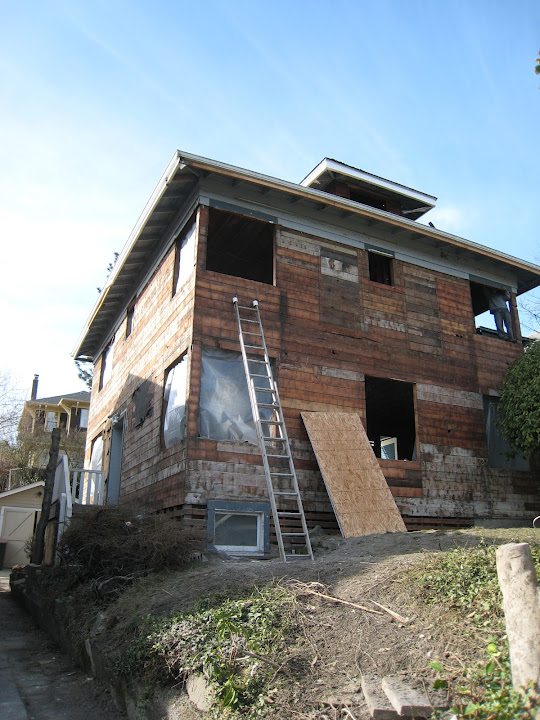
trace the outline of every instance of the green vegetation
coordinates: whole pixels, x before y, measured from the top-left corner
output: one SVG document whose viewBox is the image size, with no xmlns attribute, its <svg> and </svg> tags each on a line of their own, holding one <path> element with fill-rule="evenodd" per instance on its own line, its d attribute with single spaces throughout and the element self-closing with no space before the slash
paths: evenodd
<svg viewBox="0 0 540 720">
<path fill-rule="evenodd" d="M 185 681 L 191 672 L 200 672 L 210 682 L 220 709 L 227 708 L 232 715 L 239 713 L 245 718 L 258 717 L 264 714 L 278 686 L 280 673 L 292 676 L 287 661 L 287 644 L 296 631 L 294 594 L 278 584 L 256 589 L 249 595 L 234 599 L 219 597 L 207 598 L 193 611 L 165 619 L 148 618 L 138 629 L 138 635 L 127 649 L 110 658 L 113 669 L 127 677 L 135 675 L 148 683 L 173 684 Z"/>
<path fill-rule="evenodd" d="M 496 547 L 482 543 L 479 547 L 471 549 L 457 549 L 437 557 L 418 576 L 426 603 L 443 603 L 471 621 L 471 632 L 486 630 L 492 635 L 486 647 L 486 660 L 475 667 L 463 667 L 461 673 L 451 679 L 458 700 L 452 710 L 460 718 L 468 718 L 476 720 L 508 720 L 532 718 L 532 704 L 531 696 L 525 696 L 513 690 L 501 595 L 497 578 L 495 555 Z M 435 689 L 449 686 L 448 673 L 443 662 L 433 661 L 429 666 L 440 675 L 435 683 Z M 530 548 L 537 564 L 540 556 L 540 544 Z M 537 572 L 540 578 L 540 569 L 537 565 Z"/>
<path fill-rule="evenodd" d="M 540 451 L 540 342 L 536 341 L 526 348 L 516 361 L 508 369 L 504 378 L 501 395 L 498 405 L 498 424 L 500 430 L 515 451 L 529 457 Z"/>
</svg>

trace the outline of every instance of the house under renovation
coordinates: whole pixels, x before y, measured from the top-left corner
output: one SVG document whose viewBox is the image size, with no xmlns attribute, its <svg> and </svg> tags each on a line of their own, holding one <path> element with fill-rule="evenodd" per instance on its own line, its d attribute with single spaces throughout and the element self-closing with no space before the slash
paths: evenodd
<svg viewBox="0 0 540 720">
<path fill-rule="evenodd" d="M 88 431 L 87 466 L 105 471 L 108 502 L 127 501 L 208 528 L 208 537 L 218 548 L 264 553 L 273 534 L 298 535 L 297 521 L 343 531 L 344 517 L 358 505 L 371 506 L 369 484 L 362 490 L 363 467 L 381 472 L 407 528 L 461 526 L 490 521 L 519 522 L 539 513 L 538 483 L 524 458 L 509 459 L 495 424 L 498 393 L 505 370 L 523 349 L 515 297 L 540 284 L 540 267 L 447 233 L 418 220 L 433 207 L 437 198 L 326 158 L 299 185 L 177 151 L 151 197 L 98 300 L 76 348 L 75 357 L 95 363 Z M 499 331 L 482 327 L 499 299 Z"/>
</svg>

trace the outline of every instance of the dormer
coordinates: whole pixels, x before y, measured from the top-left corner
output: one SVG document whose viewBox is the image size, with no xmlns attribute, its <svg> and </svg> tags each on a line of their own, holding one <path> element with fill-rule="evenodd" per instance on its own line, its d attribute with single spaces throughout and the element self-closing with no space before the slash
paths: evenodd
<svg viewBox="0 0 540 720">
<path fill-rule="evenodd" d="M 415 220 L 419 218 L 435 206 L 437 198 L 385 179 L 329 158 L 325 158 L 302 180 L 301 185 L 346 198 L 364 205 Z"/>
</svg>

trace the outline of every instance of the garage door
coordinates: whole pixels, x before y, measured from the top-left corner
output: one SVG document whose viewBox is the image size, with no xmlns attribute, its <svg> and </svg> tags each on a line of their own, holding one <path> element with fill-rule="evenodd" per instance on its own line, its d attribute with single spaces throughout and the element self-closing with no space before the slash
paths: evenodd
<svg viewBox="0 0 540 720">
<path fill-rule="evenodd" d="M 0 538 L 8 541 L 4 562 L 4 568 L 10 568 L 17 564 L 26 564 L 28 561 L 28 557 L 25 552 L 25 545 L 28 539 L 33 535 L 36 512 L 34 509 L 18 509 L 5 507 L 2 514 L 3 518 L 2 526 L 0 529 Z"/>
</svg>

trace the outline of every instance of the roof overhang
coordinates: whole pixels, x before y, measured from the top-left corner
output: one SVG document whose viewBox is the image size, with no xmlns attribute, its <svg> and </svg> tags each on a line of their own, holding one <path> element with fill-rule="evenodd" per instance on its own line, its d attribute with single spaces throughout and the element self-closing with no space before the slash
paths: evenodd
<svg viewBox="0 0 540 720">
<path fill-rule="evenodd" d="M 359 169 L 353 167 L 332 159 L 325 158 L 300 182 L 302 186 L 323 190 L 334 180 L 340 181 L 363 190 L 376 190 L 383 196 L 397 200 L 401 205 L 406 216 L 413 220 L 417 219 L 434 207 L 437 198 Z"/>
<path fill-rule="evenodd" d="M 304 200 L 321 208 L 334 208 L 347 217 L 356 216 L 375 224 L 383 224 L 393 232 L 408 231 L 421 240 L 446 245 L 511 269 L 517 279 L 518 295 L 540 285 L 540 267 L 498 251 L 404 217 L 375 208 L 301 184 L 294 183 L 188 153 L 177 151 L 148 201 L 100 294 L 73 352 L 74 358 L 93 361 L 113 330 L 120 313 L 126 308 L 143 278 L 153 257 L 165 241 L 169 242 L 180 232 L 186 213 L 197 200 L 199 183 L 213 175 L 227 180 L 235 187 L 245 183 L 265 193 L 272 191 L 285 195 L 290 200 Z M 387 181 L 383 181 L 402 194 L 406 191 L 414 202 L 431 203 L 435 198 Z M 308 181 L 311 174 L 302 182 Z M 359 170 L 359 174 L 368 175 Z"/>
</svg>

